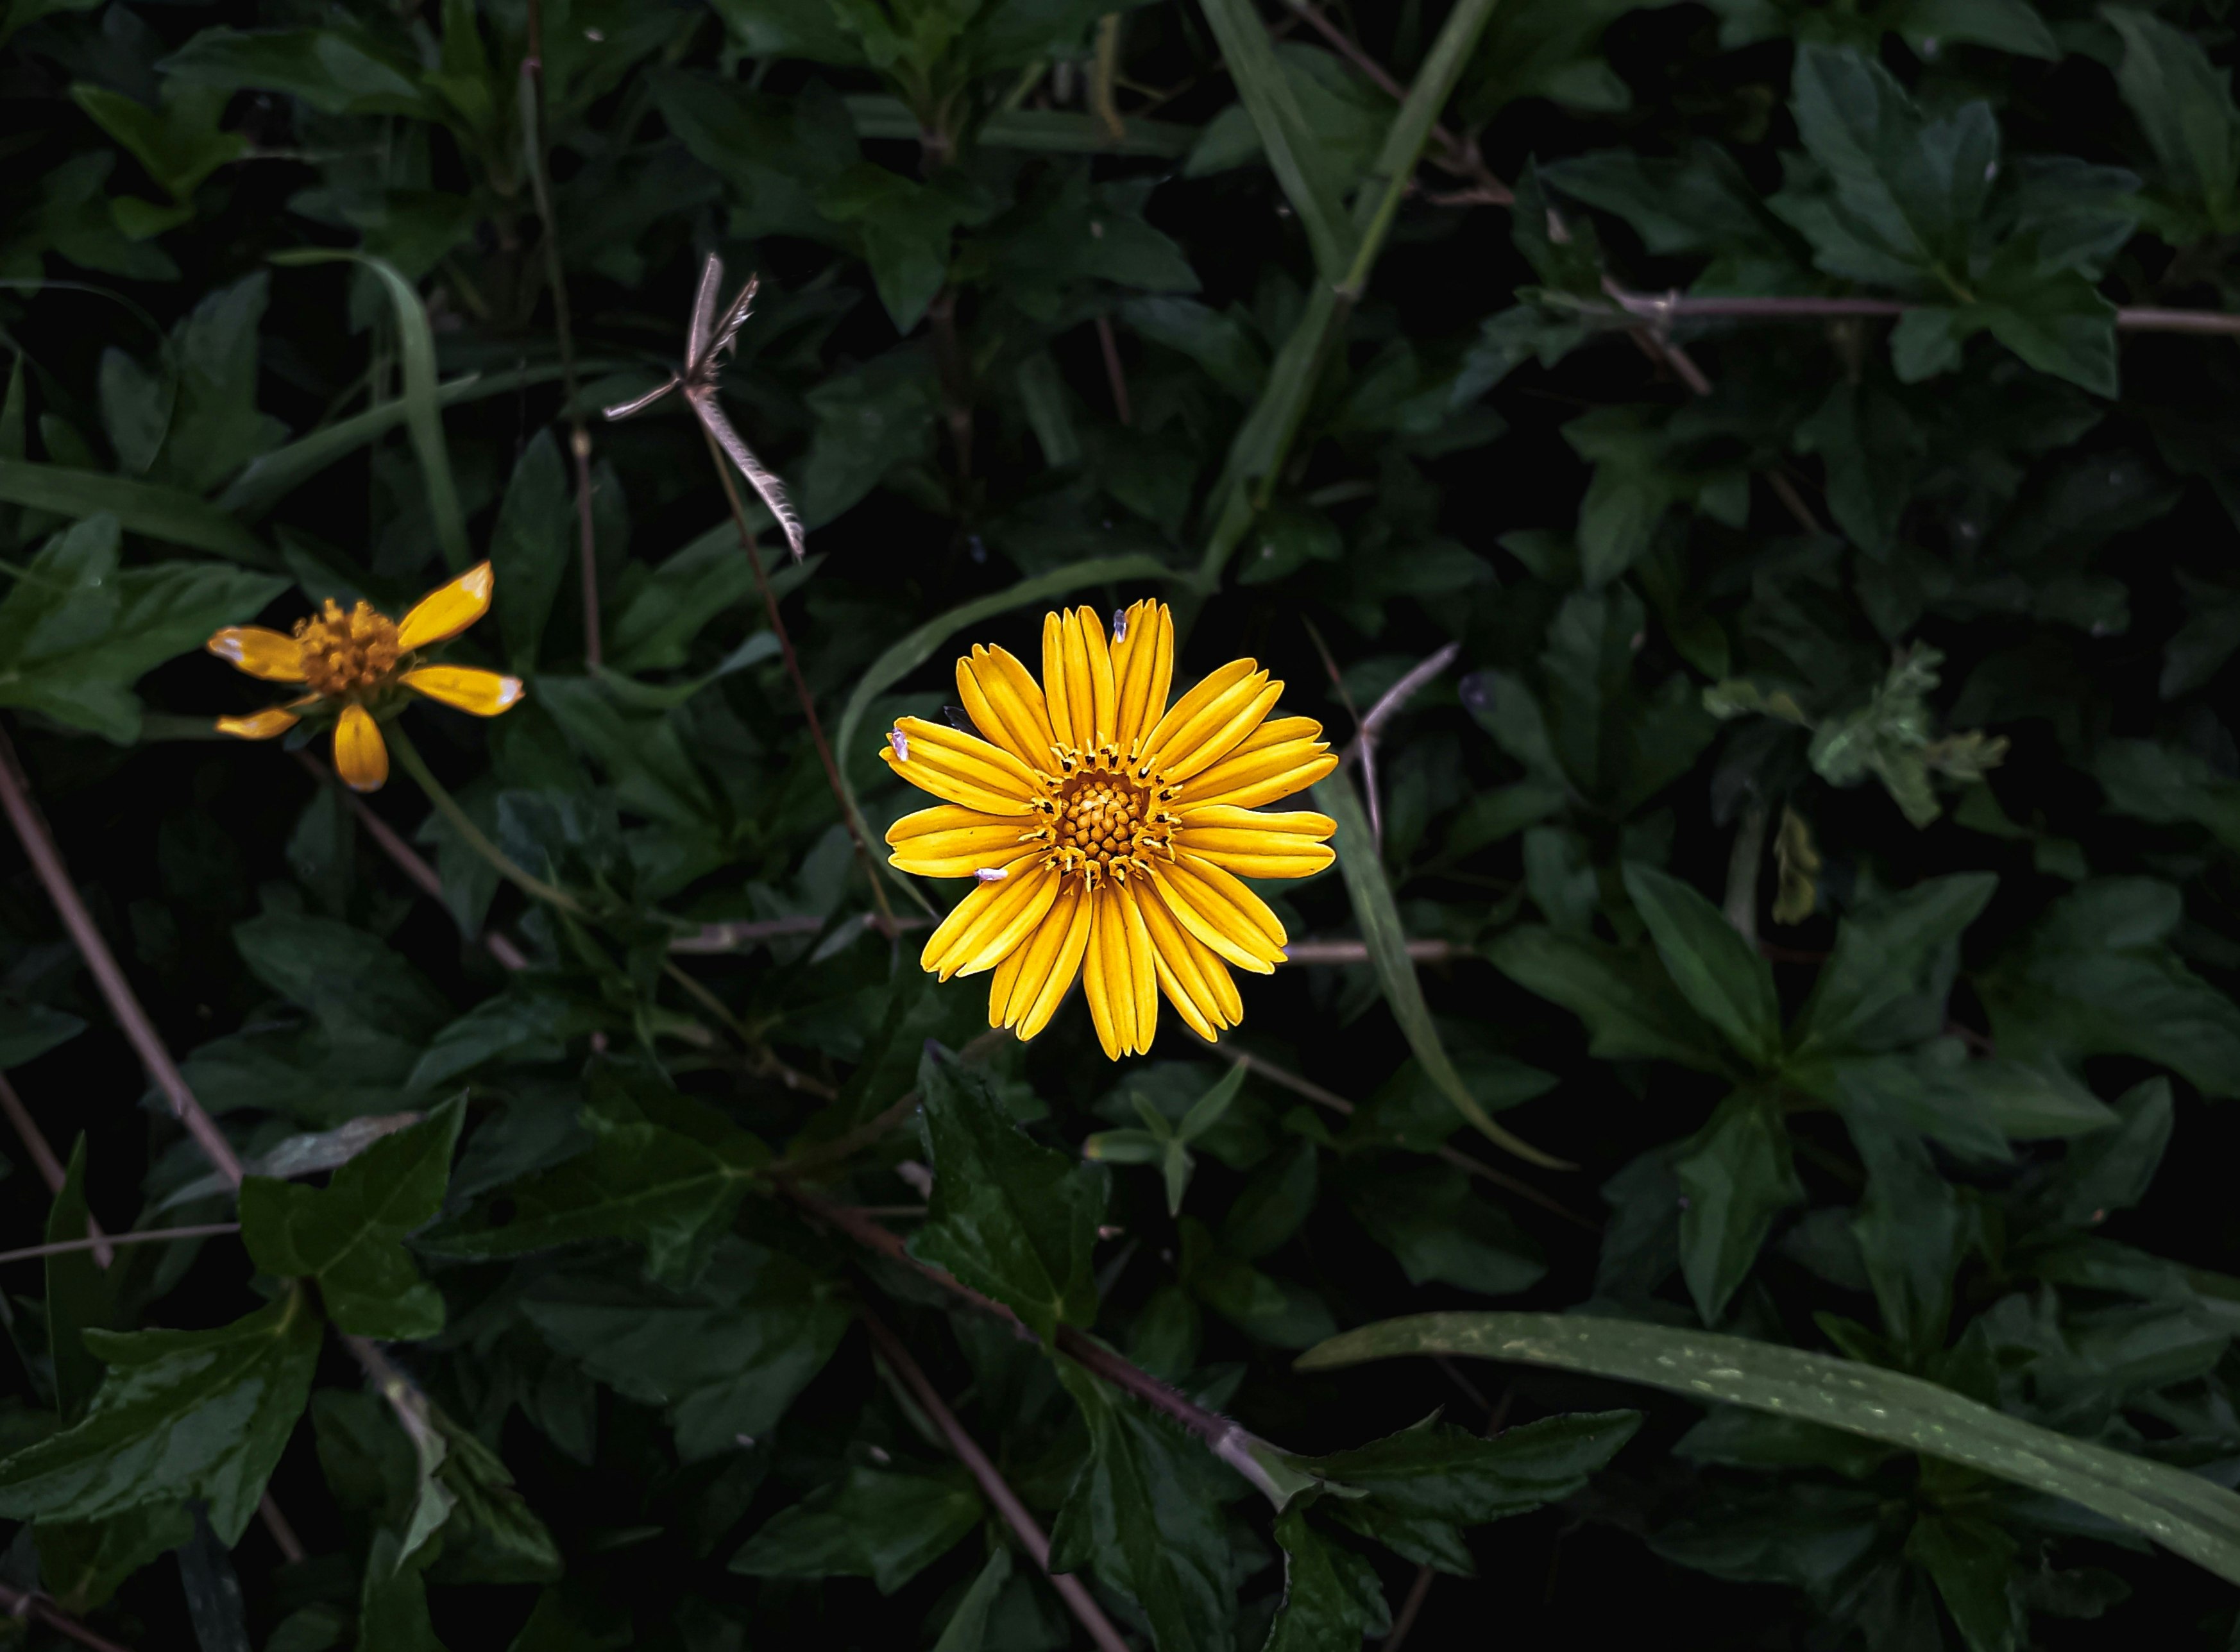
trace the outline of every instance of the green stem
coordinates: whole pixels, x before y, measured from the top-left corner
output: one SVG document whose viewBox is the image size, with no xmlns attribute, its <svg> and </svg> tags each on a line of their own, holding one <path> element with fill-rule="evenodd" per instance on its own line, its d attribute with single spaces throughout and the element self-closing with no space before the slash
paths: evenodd
<svg viewBox="0 0 2240 1652">
<path fill-rule="evenodd" d="M 533 876 L 509 857 L 488 837 L 434 774 L 399 724 L 390 723 L 384 731 L 390 750 L 463 842 L 507 880 L 529 895 L 577 919 L 589 916 L 581 903 L 565 891 Z"/>
</svg>

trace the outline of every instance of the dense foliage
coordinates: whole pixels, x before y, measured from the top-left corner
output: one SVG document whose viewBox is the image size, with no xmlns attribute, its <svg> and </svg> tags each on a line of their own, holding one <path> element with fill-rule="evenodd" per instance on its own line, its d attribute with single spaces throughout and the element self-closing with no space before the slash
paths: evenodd
<svg viewBox="0 0 2240 1652">
<path fill-rule="evenodd" d="M 2155 1634 L 2223 1644 L 2240 1577 L 2240 1289 L 2220 1100 L 2240 1094 L 2240 124 L 2223 0 L 0 0 L 0 788 L 23 855 L 0 873 L 0 1642 L 269 1652 L 898 1647 L 1294 1651 L 1649 1633 L 1659 1644 L 1994 1651 Z M 894 873 L 880 837 L 918 798 L 878 758 L 897 717 L 943 720 L 957 656 L 993 643 L 1037 663 L 1045 610 L 1167 602 L 1187 683 L 1251 656 L 1349 762 L 1292 802 L 1336 823 L 1335 868 L 1261 889 L 1292 945 L 1217 1046 L 1165 1013 L 1150 1054 L 1109 1061 L 1078 992 L 1029 1044 L 989 1027 L 984 982 L 934 980 L 917 955 L 957 886 Z M 286 698 L 201 651 L 220 627 L 291 625 L 326 603 L 375 709 L 217 729 Z M 373 623 L 488 560 L 496 599 L 443 659 L 515 676 L 425 677 L 407 709 Z M 730 345 L 687 320 L 760 279 Z"/>
</svg>

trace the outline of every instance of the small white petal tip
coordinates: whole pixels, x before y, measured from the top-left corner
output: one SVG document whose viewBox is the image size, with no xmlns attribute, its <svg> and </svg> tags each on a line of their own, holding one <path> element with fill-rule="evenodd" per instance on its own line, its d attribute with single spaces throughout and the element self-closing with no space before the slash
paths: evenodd
<svg viewBox="0 0 2240 1652">
<path fill-rule="evenodd" d="M 1116 643 L 1125 641 L 1128 628 L 1127 612 L 1126 609 L 1115 609 L 1111 623 L 1112 640 Z"/>
<path fill-rule="evenodd" d="M 978 881 L 983 883 L 1004 881 L 1009 876 L 1008 869 L 982 867 L 976 869 L 974 875 Z"/>
<path fill-rule="evenodd" d="M 898 726 L 890 729 L 889 743 L 897 762 L 905 763 L 909 761 L 908 739 L 903 730 Z"/>
</svg>

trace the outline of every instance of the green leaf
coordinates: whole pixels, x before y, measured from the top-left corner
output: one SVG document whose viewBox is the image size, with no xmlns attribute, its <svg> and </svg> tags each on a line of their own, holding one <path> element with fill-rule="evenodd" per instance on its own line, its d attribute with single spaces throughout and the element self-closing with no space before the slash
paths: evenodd
<svg viewBox="0 0 2240 1652">
<path fill-rule="evenodd" d="M 1355 916 L 1387 1003 L 1423 1071 L 1474 1127 L 1496 1144 L 1529 1162 L 1555 1169 L 1572 1167 L 1524 1142 L 1494 1122 L 1457 1070 L 1432 1020 L 1407 948 L 1407 940 L 1359 796 L 1342 773 L 1317 783 L 1309 794 L 1316 805 L 1337 822 L 1337 859 Z"/>
<path fill-rule="evenodd" d="M 1467 1526 L 1492 1522 L 1572 1496 L 1632 1437 L 1643 1418 L 1634 1410 L 1557 1415 L 1485 1436 L 1440 1421 L 1437 1416 L 1381 1439 L 1319 1458 L 1300 1460 L 1299 1465 L 1347 1493 L 1364 1494 L 1373 1503 L 1409 1515 Z"/>
<path fill-rule="evenodd" d="M 1917 1520 L 1905 1542 L 1905 1556 L 1927 1570 L 1971 1652 L 2010 1652 L 2022 1642 L 2022 1615 L 2010 1594 L 2009 1581 L 2019 1548 L 2015 1537 L 1984 1515 L 1964 1513 L 1925 1514 Z"/>
<path fill-rule="evenodd" d="M 871 1578 L 883 1594 L 891 1594 L 948 1551 L 978 1525 L 984 1515 L 980 1496 L 961 1470 L 933 1475 L 889 1472 L 861 1467 L 850 1469 L 844 1479 L 770 1518 L 730 1561 L 731 1571 L 763 1577 L 805 1578 L 860 1576 Z"/>
<path fill-rule="evenodd" d="M 511 1256 L 591 1239 L 620 1238 L 645 1245 L 650 1266 L 657 1276 L 670 1276 L 684 1268 L 729 1222 L 770 1152 L 762 1142 L 702 1104 L 603 1066 L 595 1068 L 581 1120 L 593 1139 L 589 1150 L 504 1187 L 497 1196 L 422 1233 L 417 1247 L 430 1253 L 477 1258 Z"/>
<path fill-rule="evenodd" d="M 1867 1189 L 1850 1223 L 1883 1317 L 1885 1335 L 1917 1370 L 1945 1343 L 1952 1305 L 1954 1280 L 1970 1231 L 1957 1192 L 1937 1173 L 1926 1149 L 1907 1134 L 1870 1128 L 1850 1120 L 1851 1133 L 1868 1172 Z"/>
<path fill-rule="evenodd" d="M 963 1597 L 957 1602 L 935 1645 L 932 1652 L 983 1652 L 992 1612 L 1014 1571 L 1010 1549 L 996 1547 Z"/>
<path fill-rule="evenodd" d="M 537 433 L 517 459 L 490 535 L 490 555 L 495 577 L 495 607 L 508 661 L 516 671 L 533 671 L 554 602 L 576 556 L 577 526 L 569 481 L 550 427 Z"/>
<path fill-rule="evenodd" d="M 1710 1073 L 1723 1070 L 1728 1060 L 1715 1034 L 1672 984 L 1670 976 L 1643 951 L 1622 949 L 1590 937 L 1561 935 L 1543 926 L 1518 926 L 1498 936 L 1484 949 L 1489 959 L 1519 985 L 1570 1010 L 1586 1022 L 1590 1036 L 1588 1054 L 1603 1060 L 1664 1059 Z"/>
<path fill-rule="evenodd" d="M 337 17 L 318 29 L 242 31 L 223 27 L 205 29 L 158 65 L 167 77 L 185 83 L 230 91 L 251 88 L 297 97 L 325 114 L 390 114 L 430 118 L 437 113 L 416 64 L 391 54 L 366 30 Z"/>
<path fill-rule="evenodd" d="M 1413 1284 L 1437 1281 L 1484 1294 L 1507 1294 L 1528 1289 L 1547 1271 L 1539 1248 L 1495 1203 L 1477 1196 L 1463 1171 L 1443 1165 L 1382 1173 L 1350 1191 L 1348 1208 L 1373 1239 L 1392 1253 Z"/>
<path fill-rule="evenodd" d="M 130 686 L 158 663 L 203 643 L 222 624 L 251 617 L 287 583 L 279 577 L 206 563 L 167 563 L 120 569 L 120 527 L 114 515 L 93 515 L 49 542 L 0 598 L 0 704 L 28 708 L 124 744 L 139 735 L 139 704 Z"/>
<path fill-rule="evenodd" d="M 1103 1173 L 1027 1137 L 979 1073 L 929 1049 L 918 1069 L 934 1180 L 928 1222 L 911 1239 L 912 1254 L 1011 1309 L 1048 1346 L 1060 1323 L 1090 1324 L 1098 1309 L 1092 1255 L 1106 1200 Z"/>
<path fill-rule="evenodd" d="M 402 1242 L 436 1217 L 442 1206 L 464 1111 L 463 1101 L 455 1097 L 417 1124 L 377 1139 L 337 1169 L 325 1189 L 251 1176 L 241 1184 L 240 1206 L 243 1240 L 257 1266 L 279 1277 L 316 1277 L 325 1309 L 335 1324 L 347 1334 L 395 1340 L 425 1339 L 442 1330 L 445 1316 L 441 1292 L 422 1280 Z"/>
<path fill-rule="evenodd" d="M 34 1527 L 41 1588 L 70 1613 L 80 1616 L 107 1603 L 121 1585 L 142 1569 L 189 1541 L 195 1529 L 186 1506 L 177 1502 L 150 1502 L 92 1522 L 40 1521 Z"/>
<path fill-rule="evenodd" d="M 417 1562 L 402 1554 L 397 1535 L 385 1529 L 377 1532 L 369 1552 L 362 1585 L 357 1644 L 365 1652 L 446 1652 L 436 1635 L 427 1604 L 422 1561 Z"/>
<path fill-rule="evenodd" d="M 453 573 L 464 572 L 474 560 L 466 533 L 465 521 L 443 436 L 435 346 L 426 308 L 412 283 L 390 262 L 362 252 L 303 249 L 275 255 L 271 262 L 289 268 L 342 261 L 357 263 L 371 272 L 390 300 L 397 329 L 407 430 L 422 472 L 434 526 L 447 565 Z M 197 44 L 221 30 L 206 30 Z"/>
<path fill-rule="evenodd" d="M 2172 1069 L 2212 1098 L 2240 1096 L 2240 1006 L 2186 969 L 2165 942 L 2183 916 L 2180 896 L 2173 886 L 2143 877 L 2093 879 L 2059 901 L 1977 982 L 2002 1053 L 2024 1060 L 2072 1061 L 2095 1054 L 2129 1054 Z"/>
<path fill-rule="evenodd" d="M 688 1289 L 669 1292 L 617 1274 L 547 1276 L 523 1297 L 521 1310 L 555 1350 L 579 1362 L 590 1376 L 631 1400 L 663 1408 L 676 1433 L 678 1453 L 690 1462 L 719 1456 L 770 1434 L 792 1402 L 826 1365 L 852 1320 L 849 1302 L 838 1285 L 790 1257 L 730 1236 L 719 1244 L 706 1275 Z"/>
<path fill-rule="evenodd" d="M 1816 243 L 1817 263 L 1830 273 L 1870 283 L 1917 287 L 1925 282 L 1956 290 L 1969 271 L 1974 230 L 1998 165 L 2000 135 L 1988 103 L 1969 103 L 1938 120 L 1923 120 L 1898 82 L 1883 66 L 1854 52 L 1807 44 L 1798 51 L 1794 80 L 1795 114 L 1804 145 L 1833 181 L 1834 197 L 1821 216 L 1801 225 Z"/>
<path fill-rule="evenodd" d="M 89 1332 L 86 1343 L 110 1369 L 84 1422 L 0 1461 L 0 1514 L 14 1519 L 98 1520 L 152 1501 L 197 1496 L 207 1502 L 211 1526 L 228 1544 L 239 1542 L 307 1398 L 320 1340 L 320 1322 L 303 1292 L 291 1289 L 268 1306 L 212 1331 Z"/>
<path fill-rule="evenodd" d="M 70 1039 L 84 1029 L 86 1023 L 77 1016 L 44 1004 L 0 1001 L 0 1070 L 22 1066 Z"/>
<path fill-rule="evenodd" d="M 1232 1652 L 1236 1643 L 1230 1624 L 1235 1587 L 1230 1544 L 1219 1507 L 1236 1485 L 1175 1422 L 1137 1406 L 1070 1362 L 1059 1362 L 1056 1370 L 1087 1421 L 1091 1449 L 1052 1526 L 1050 1567 L 1052 1572 L 1092 1570 L 1099 1581 L 1134 1602 L 1158 1652 Z"/>
<path fill-rule="evenodd" d="M 2186 240 L 2206 230 L 2227 232 L 2240 225 L 2240 110 L 2236 110 L 2228 71 L 2213 64 L 2199 43 L 2142 8 L 2104 4 L 2100 13 L 2122 39 L 2124 53 L 2117 75 L 2117 85 L 2162 165 L 2165 187 L 2177 201 L 2199 216 L 2200 224 Z"/>
<path fill-rule="evenodd" d="M 1390 1628 L 1390 1617 L 1376 1571 L 1367 1560 L 1327 1540 L 1309 1525 L 1304 1505 L 1296 1502 L 1277 1516 L 1273 1531 L 1284 1555 L 1283 1597 L 1261 1652 L 1355 1652 L 1365 1636 L 1383 1635 Z"/>
<path fill-rule="evenodd" d="M 1747 1276 L 1780 1211 L 1803 1200 L 1805 1193 L 1794 1171 L 1790 1139 L 1776 1105 L 1766 1096 L 1745 1090 L 1727 1098 L 1674 1162 L 1684 1196 L 1680 1222 L 1681 1262 L 1689 1289 L 1705 1322 L 1716 1324 L 1735 1291 Z"/>
<path fill-rule="evenodd" d="M 1724 1036 L 1744 1059 L 1763 1070 L 1777 1062 L 1781 1043 L 1781 1023 L 1770 964 L 1710 902 L 1684 883 L 1647 865 L 1630 861 L 1623 868 L 1623 883 L 1672 979 L 1691 1006 Z"/>
<path fill-rule="evenodd" d="M 1343 1334 L 1298 1359 L 1301 1369 L 1325 1369 L 1410 1354 L 1447 1354 L 1511 1361 L 1638 1382 L 1700 1401 L 1717 1401 L 1811 1422 L 1962 1464 L 2030 1490 L 2070 1500 L 2197 1562 L 2230 1582 L 2240 1582 L 2240 1495 L 2190 1472 L 2037 1427 L 1923 1380 L 1850 1361 L 1726 1336 L 1587 1316 L 1480 1312 L 1425 1315 L 1389 1321 Z"/>
<path fill-rule="evenodd" d="M 56 1409 L 66 1424 L 79 1422 L 94 1398 L 101 1381 L 102 1362 L 86 1345 L 81 1334 L 90 1329 L 114 1329 L 118 1282 L 90 1249 L 50 1255 L 45 1260 L 46 1290 L 45 1311 L 53 1369 Z M 90 1212 L 84 1186 L 86 1145 L 82 1134 L 74 1146 L 63 1185 L 50 1209 L 43 1237 L 50 1245 L 80 1241 L 89 1237 Z"/>
<path fill-rule="evenodd" d="M 1992 874 L 1948 875 L 1861 905 L 1841 919 L 1831 955 L 1797 1021 L 1793 1042 L 1799 1054 L 1833 1049 L 1882 1050 L 1913 1045 L 1941 1033 L 1961 935 L 1987 905 L 1998 883 Z"/>
<path fill-rule="evenodd" d="M 276 560 L 271 551 L 246 531 L 229 512 L 182 490 L 149 482 L 63 465 L 0 456 L 0 500 L 80 520 L 106 514 L 128 530 L 169 543 L 210 552 L 253 567 L 269 566 Z"/>
</svg>

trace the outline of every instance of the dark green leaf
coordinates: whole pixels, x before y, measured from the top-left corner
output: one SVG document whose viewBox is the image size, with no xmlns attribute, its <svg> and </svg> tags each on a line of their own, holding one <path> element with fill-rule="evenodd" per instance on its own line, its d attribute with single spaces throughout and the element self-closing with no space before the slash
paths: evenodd
<svg viewBox="0 0 2240 1652">
<path fill-rule="evenodd" d="M 929 1220 L 910 1242 L 913 1254 L 1009 1307 L 1048 1344 L 1060 1323 L 1089 1324 L 1096 1316 L 1098 1300 L 1092 1276 L 1092 1252 L 1105 1203 L 1103 1173 L 1033 1142 L 1017 1124 L 981 1075 L 930 1048 L 918 1070 L 935 1180 Z"/>
<path fill-rule="evenodd" d="M 441 1208 L 464 1110 L 463 1102 L 454 1098 L 417 1124 L 381 1137 L 339 1168 L 324 1190 L 251 1176 L 240 1190 L 242 1237 L 257 1265 L 277 1276 L 316 1277 L 325 1309 L 338 1328 L 354 1336 L 405 1340 L 431 1337 L 443 1328 L 442 1294 L 422 1280 L 402 1242 L 433 1220 Z"/>
<path fill-rule="evenodd" d="M 1745 1090 L 1728 1098 L 1674 1162 L 1684 1196 L 1680 1223 L 1682 1269 L 1704 1322 L 1715 1324 L 1750 1271 L 1779 1213 L 1805 1196 L 1794 1171 L 1789 1135 L 1771 1097 Z"/>
<path fill-rule="evenodd" d="M 1275 1535 L 1284 1554 L 1283 1600 L 1261 1652 L 1356 1652 L 1365 1636 L 1383 1635 L 1390 1626 L 1390 1614 L 1374 1568 L 1363 1558 L 1324 1537 L 1309 1524 L 1304 1505 L 1296 1502 L 1276 1519 Z"/>
<path fill-rule="evenodd" d="M 945 1553 L 980 1523 L 983 1512 L 980 1498 L 960 1470 L 937 1475 L 855 1468 L 838 1483 L 771 1518 L 731 1560 L 730 1569 L 757 1576 L 800 1578 L 858 1576 L 871 1578 L 883 1593 L 892 1593 Z"/>
<path fill-rule="evenodd" d="M 152 1501 L 192 1496 L 207 1501 L 212 1526 L 229 1544 L 240 1539 L 307 1398 L 320 1340 L 320 1322 L 303 1292 L 292 1289 L 267 1307 L 211 1331 L 90 1332 L 86 1343 L 110 1369 L 84 1422 L 0 1462 L 0 1513 L 17 1519 L 98 1520 Z"/>
<path fill-rule="evenodd" d="M 1624 885 L 1675 984 L 1698 1014 L 1718 1029 L 1745 1060 L 1763 1069 L 1777 1060 L 1781 1040 L 1780 1017 L 1770 965 L 1710 903 L 1683 882 L 1640 863 L 1628 863 L 1623 869 Z"/>
</svg>

